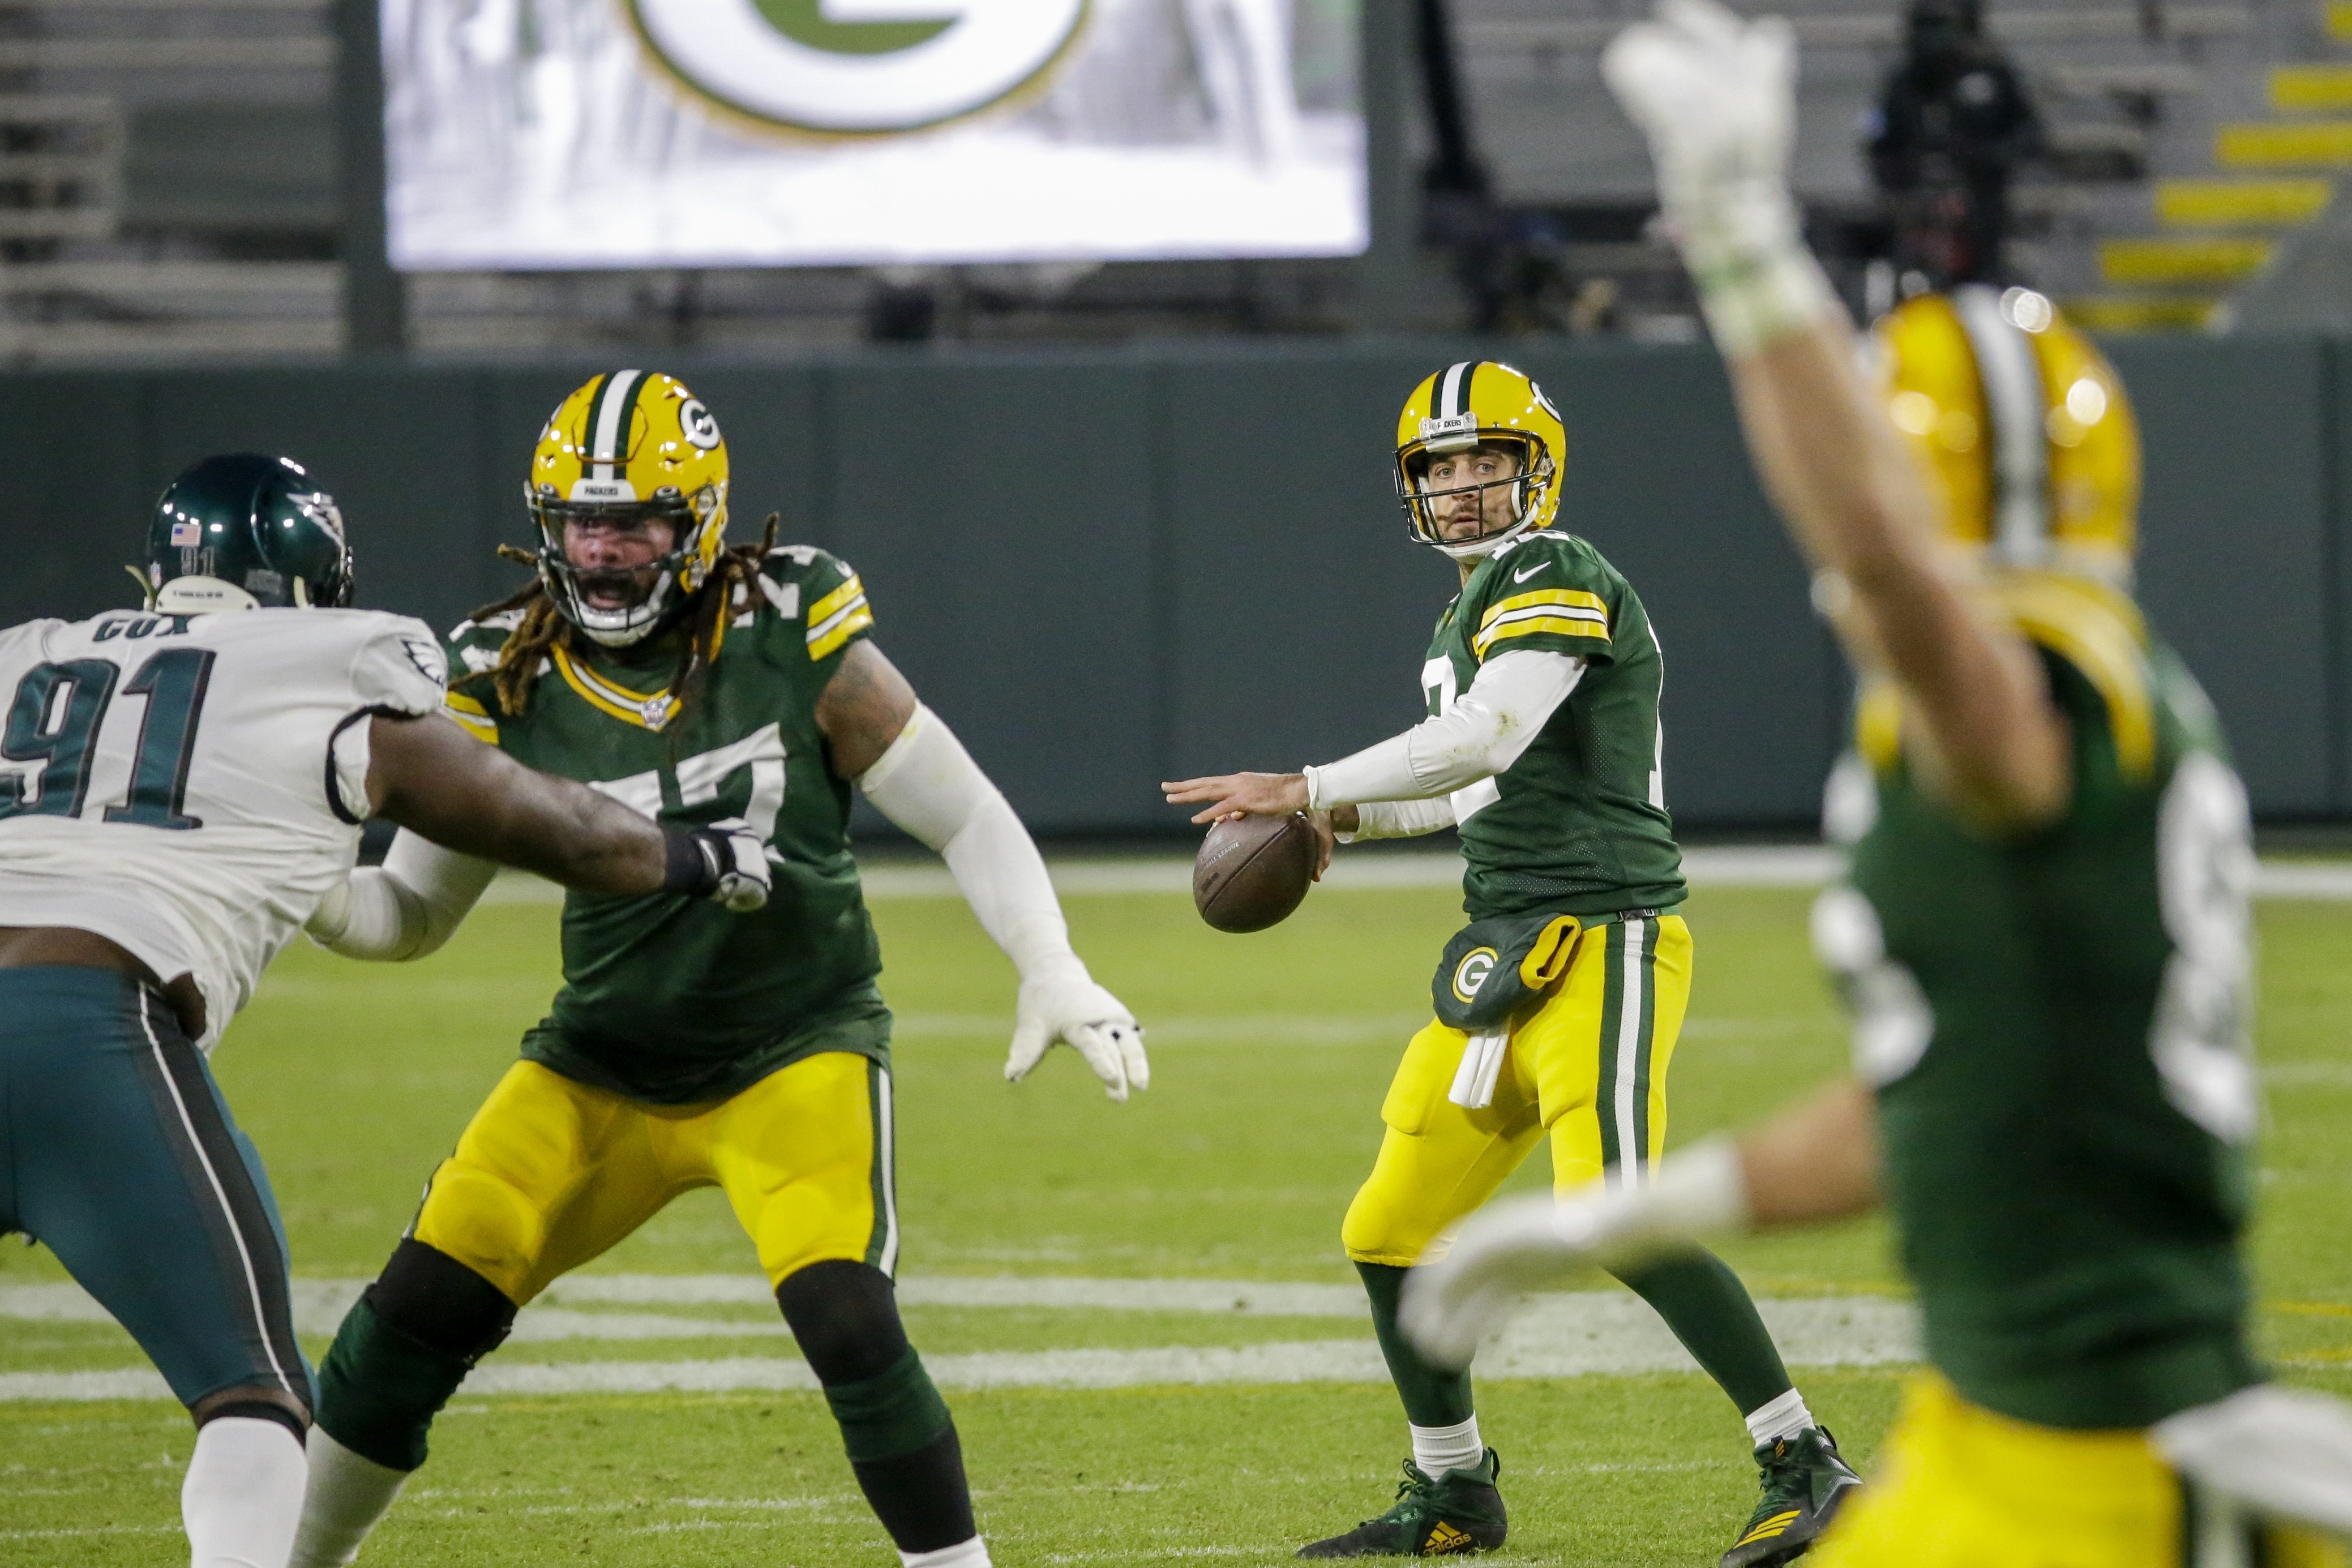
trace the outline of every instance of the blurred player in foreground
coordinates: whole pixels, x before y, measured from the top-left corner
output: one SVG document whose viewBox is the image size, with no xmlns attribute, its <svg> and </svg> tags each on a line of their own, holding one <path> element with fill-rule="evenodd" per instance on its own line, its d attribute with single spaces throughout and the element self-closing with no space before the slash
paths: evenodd
<svg viewBox="0 0 2352 1568">
<path fill-rule="evenodd" d="M 2352 1530 L 2352 1412 L 2268 1384 L 2248 1348 L 2242 1243 L 2257 1101 L 2249 1043 L 2251 841 L 2247 803 L 2204 697 L 2126 594 L 2138 478 L 2137 437 L 2113 370 L 2034 293 L 1971 288 L 1909 301 L 1881 328 L 1882 386 L 1801 238 L 1784 174 L 1793 120 L 1793 49 L 1785 23 L 1746 23 L 1707 0 L 1670 0 L 1604 55 L 1606 79 L 1653 143 L 1663 202 L 1730 371 L 1750 449 L 1864 679 L 1855 752 L 1832 776 L 1825 823 L 1850 848 L 1848 878 L 1816 905 L 1814 941 L 1853 1007 L 1856 1076 L 1743 1137 L 1700 1144 L 1663 1163 L 1653 1183 L 1489 1210 L 1408 1293 L 1406 1329 L 1433 1357 L 1457 1363 L 1508 1313 L 1517 1293 L 1581 1262 L 1614 1268 L 1675 1254 L 1696 1238 L 1849 1215 L 1887 1201 L 1924 1315 L 1927 1360 L 1885 1448 L 1885 1479 L 1832 1528 L 1820 1562 L 1919 1568 L 2342 1563 L 2303 1525 Z"/>
<path fill-rule="evenodd" d="M 1042 858 L 1008 804 L 870 638 L 873 616 L 856 574 L 815 548 L 725 547 L 729 458 L 715 417 L 674 378 L 623 370 L 592 379 L 555 410 L 534 454 L 527 498 L 541 535 L 538 582 L 457 629 L 451 712 L 484 743 L 673 822 L 746 817 L 776 864 L 774 896 L 758 918 L 730 923 L 656 900 L 572 899 L 563 912 L 564 989 L 431 1181 L 416 1220 L 341 1328 L 325 1365 L 299 1564 L 346 1563 L 425 1455 L 430 1421 L 546 1285 L 619 1242 L 683 1191 L 722 1187 L 835 1413 L 859 1484 L 906 1561 L 930 1568 L 984 1568 L 955 1426 L 898 1320 L 889 1013 L 875 985 L 881 960 L 846 834 L 853 782 L 887 818 L 943 856 L 975 914 L 1022 976 L 1008 1078 L 1019 1079 L 1058 1040 L 1077 1047 L 1117 1100 L 1149 1082 L 1136 1022 L 1075 955 Z M 362 870 L 310 930 L 335 951 L 373 960 L 418 958 L 441 945 L 485 889 L 492 868 L 403 834 L 380 869 Z"/>
<path fill-rule="evenodd" d="M 530 868 L 590 892 L 760 901 L 769 877 L 755 843 L 720 831 L 670 832 L 576 784 L 545 777 L 479 746 L 443 715 L 442 651 L 428 627 L 402 616 L 351 610 L 352 563 L 334 502 L 289 459 L 239 454 L 199 462 L 165 490 L 148 537 L 147 605 L 74 623 L 42 619 L 0 632 L 0 691 L 9 692 L 0 749 L 0 1230 L 35 1237 L 137 1339 L 199 1426 L 181 1500 L 195 1568 L 278 1568 L 287 1562 L 303 1496 L 312 1377 L 293 1333 L 285 1242 L 266 1173 L 211 1076 L 206 1058 L 276 955 L 354 863 L 364 817 L 377 814 L 469 853 Z"/>
<path fill-rule="evenodd" d="M 1507 364 L 1468 361 L 1426 378 L 1402 410 L 1394 478 L 1415 539 L 1457 563 L 1463 587 L 1439 620 L 1422 674 L 1432 715 L 1423 725 L 1349 758 L 1297 774 L 1238 774 L 1169 784 L 1169 800 L 1207 805 L 1193 820 L 1309 809 L 1325 840 L 1404 837 L 1460 826 L 1468 926 L 1447 946 L 1431 989 L 1436 1017 L 1409 1043 L 1381 1111 L 1385 1129 L 1374 1168 L 1348 1211 L 1341 1237 L 1367 1288 L 1381 1343 L 1408 1416 L 1412 1452 L 1394 1508 L 1350 1531 L 1304 1548 L 1303 1557 L 1429 1554 L 1497 1548 L 1507 1530 L 1494 1451 L 1483 1444 L 1466 1370 L 1432 1364 L 1396 1331 L 1397 1295 L 1414 1267 L 1443 1253 L 1440 1232 L 1485 1202 L 1548 1135 L 1557 1189 L 1572 1192 L 1610 1170 L 1638 1183 L 1664 1147 L 1666 1073 L 1689 995 L 1694 942 L 1677 910 L 1685 890 L 1662 780 L 1662 654 L 1638 595 L 1588 542 L 1555 528 L 1565 434 L 1558 413 L 1533 381 Z M 1713 1256 L 1696 1252 L 1620 1269 L 1619 1277 L 1655 1309 L 1745 1415 L 1762 1477 L 1762 1499 L 1724 1560 L 1728 1568 L 1779 1563 L 1800 1553 L 1856 1482 L 1796 1391 L 1743 1284 Z"/>
</svg>

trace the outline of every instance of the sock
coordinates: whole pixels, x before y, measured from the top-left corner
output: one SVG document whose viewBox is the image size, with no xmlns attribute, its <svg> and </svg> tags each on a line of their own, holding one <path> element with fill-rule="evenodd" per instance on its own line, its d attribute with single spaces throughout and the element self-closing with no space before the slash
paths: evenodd
<svg viewBox="0 0 2352 1568">
<path fill-rule="evenodd" d="M 1442 1427 L 1409 1426 L 1414 1463 L 1423 1473 L 1434 1479 L 1452 1469 L 1475 1468 L 1482 1458 L 1485 1451 L 1475 1415 L 1463 1422 Z"/>
<path fill-rule="evenodd" d="M 1743 1284 L 1725 1264 L 1709 1253 L 1696 1250 L 1616 1275 L 1658 1312 L 1686 1349 L 1743 1413 L 1760 1409 L 1794 1387 L 1773 1342 Z"/>
<path fill-rule="evenodd" d="M 1358 1261 L 1356 1266 L 1370 1298 L 1376 1336 L 1411 1425 L 1433 1428 L 1454 1428 L 1474 1417 L 1469 1372 L 1441 1368 L 1424 1359 L 1400 1331 L 1397 1321 L 1398 1302 L 1407 1271 L 1403 1268 Z"/>
<path fill-rule="evenodd" d="M 194 1568 L 278 1568 L 285 1563 L 302 1507 L 307 1475 L 301 1447 L 286 1427 L 272 1420 L 231 1416 L 209 1420 L 200 1428 L 184 1483 L 181 1506 Z"/>
<path fill-rule="evenodd" d="M 993 1568 L 983 1540 L 976 1534 L 965 1541 L 938 1550 L 924 1552 L 900 1552 L 902 1568 Z"/>
<path fill-rule="evenodd" d="M 1801 1394 L 1793 1387 L 1780 1396 L 1748 1414 L 1745 1419 L 1755 1446 L 1760 1447 L 1794 1436 L 1816 1424 Z"/>
<path fill-rule="evenodd" d="M 309 1482 L 289 1568 L 341 1568 L 352 1563 L 368 1534 L 389 1509 L 411 1472 L 383 1467 L 345 1447 L 320 1426 L 312 1426 L 308 1444 Z"/>
</svg>

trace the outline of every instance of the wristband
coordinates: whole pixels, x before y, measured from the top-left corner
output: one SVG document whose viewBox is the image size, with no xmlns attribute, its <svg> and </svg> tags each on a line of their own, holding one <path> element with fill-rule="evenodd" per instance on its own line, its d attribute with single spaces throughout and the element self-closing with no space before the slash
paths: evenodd
<svg viewBox="0 0 2352 1568">
<path fill-rule="evenodd" d="M 684 831 L 665 829 L 666 864 L 662 891 L 694 898 L 708 898 L 719 889 L 720 875 L 720 859 L 709 841 L 713 836 L 708 830 Z"/>
</svg>

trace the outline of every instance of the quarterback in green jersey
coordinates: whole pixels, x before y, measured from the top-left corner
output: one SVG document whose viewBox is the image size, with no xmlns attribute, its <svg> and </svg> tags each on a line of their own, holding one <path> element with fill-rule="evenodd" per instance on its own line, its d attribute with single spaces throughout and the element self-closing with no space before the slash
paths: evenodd
<svg viewBox="0 0 2352 1568">
<path fill-rule="evenodd" d="M 681 898 L 572 896 L 563 909 L 563 988 L 429 1184 L 415 1222 L 341 1327 L 323 1366 L 308 1500 L 292 1562 L 310 1568 L 346 1563 L 425 1458 L 429 1424 L 476 1363 L 505 1339 L 519 1309 L 693 1187 L 722 1189 L 837 1420 L 856 1479 L 906 1563 L 928 1568 L 985 1568 L 954 1425 L 899 1323 L 892 1283 L 899 1250 L 892 1147 L 890 1015 L 877 986 L 881 959 L 846 833 L 853 784 L 887 817 L 937 851 L 1022 978 L 1008 1077 L 1019 1079 L 1057 1041 L 1080 1049 L 1117 1100 L 1149 1083 L 1140 1031 L 1074 953 L 1043 861 L 1011 807 L 870 639 L 874 617 L 859 576 L 825 551 L 724 544 L 728 458 L 716 420 L 674 377 L 623 370 L 593 378 L 556 409 L 536 449 L 527 496 L 542 538 L 536 582 L 452 634 L 450 713 L 480 741 L 670 825 L 719 827 L 763 845 L 773 892 L 756 915 L 716 918 Z M 413 959 L 436 949 L 486 887 L 490 868 L 403 834 L 380 868 L 357 872 L 310 928 L 330 947 L 356 958 Z"/>
<path fill-rule="evenodd" d="M 1727 362 L 1755 464 L 1816 575 L 1816 596 L 1864 678 L 1853 752 L 1831 776 L 1824 826 L 1848 847 L 1847 875 L 1816 903 L 1813 939 L 1853 1010 L 1854 1076 L 1741 1139 L 1711 1141 L 1663 1163 L 1652 1184 L 1565 1202 L 1501 1205 L 1465 1225 L 1446 1259 L 1419 1275 L 1402 1312 L 1411 1337 L 1441 1363 L 1461 1361 L 1517 1297 L 1576 1261 L 1622 1268 L 1717 1236 L 1890 1207 L 1921 1310 L 1927 1360 L 1887 1444 L 1886 1480 L 1840 1517 L 1815 1558 L 1828 1568 L 2144 1568 L 2144 1564 L 2343 1564 L 2344 1552 L 2319 1533 L 2352 1534 L 2352 1410 L 2271 1385 L 2249 1348 L 2242 1249 L 2256 1102 L 2250 1042 L 2252 847 L 2248 806 L 2210 705 L 2127 595 L 2139 478 L 2137 432 L 2113 367 L 2037 293 L 1973 285 L 1910 300 L 1880 323 L 1867 354 L 1802 240 L 1784 171 L 1794 116 L 1794 50 L 1785 23 L 1744 21 L 1709 0 L 1671 0 L 1610 46 L 1603 74 L 1653 143 L 1665 210 Z"/>
<path fill-rule="evenodd" d="M 1667 1070 L 1690 993 L 1694 944 L 1679 909 L 1685 889 L 1663 785 L 1662 653 L 1638 594 L 1589 542 L 1555 528 L 1564 427 L 1539 386 L 1510 365 L 1474 360 L 1430 375 L 1410 396 L 1398 425 L 1396 481 L 1414 537 L 1458 563 L 1462 589 L 1438 617 L 1421 677 L 1432 715 L 1424 723 L 1345 760 L 1295 774 L 1233 774 L 1168 785 L 1170 800 L 1205 806 L 1195 820 L 1307 810 L 1327 844 L 1459 828 L 1467 925 L 1444 951 L 1432 983 L 1433 1021 L 1410 1041 L 1382 1106 L 1381 1149 L 1343 1221 L 1342 1243 L 1366 1285 L 1383 1352 L 1406 1411 L 1412 1453 L 1394 1507 L 1353 1530 L 1304 1547 L 1301 1556 L 1419 1555 L 1497 1548 L 1507 1530 L 1494 1451 L 1484 1446 L 1466 1369 L 1431 1363 L 1396 1329 L 1400 1289 L 1416 1268 L 1443 1255 L 1444 1229 L 1484 1203 L 1539 1143 L 1549 1142 L 1555 1190 L 1643 1184 L 1664 1148 Z M 1785 1562 L 1803 1552 L 1857 1484 L 1795 1389 L 1746 1289 L 1712 1255 L 1695 1253 L 1618 1271 L 1662 1316 L 1747 1419 L 1762 1495 L 1723 1561 L 1730 1568 Z"/>
</svg>

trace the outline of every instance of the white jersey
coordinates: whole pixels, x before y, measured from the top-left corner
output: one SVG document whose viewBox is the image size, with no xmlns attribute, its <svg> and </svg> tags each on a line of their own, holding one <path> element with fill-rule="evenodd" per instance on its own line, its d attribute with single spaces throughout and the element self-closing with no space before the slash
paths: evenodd
<svg viewBox="0 0 2352 1568">
<path fill-rule="evenodd" d="M 0 927 L 72 927 L 110 938 L 166 982 L 191 973 L 206 1001 L 206 1051 L 253 993 L 261 973 L 354 864 L 367 805 L 368 715 L 379 712 L 424 715 L 440 710 L 446 674 L 439 642 L 422 622 L 378 612 L 287 608 L 187 616 L 121 610 L 77 623 L 44 619 L 0 631 Z"/>
</svg>

